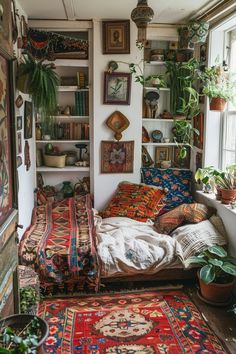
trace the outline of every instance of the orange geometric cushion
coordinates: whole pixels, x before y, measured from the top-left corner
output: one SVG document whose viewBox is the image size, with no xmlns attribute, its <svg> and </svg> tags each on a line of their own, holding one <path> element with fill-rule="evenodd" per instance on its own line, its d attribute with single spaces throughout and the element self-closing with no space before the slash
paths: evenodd
<svg viewBox="0 0 236 354">
<path fill-rule="evenodd" d="M 205 220 L 210 217 L 211 211 L 207 206 L 199 203 L 193 203 L 189 204 L 183 204 L 168 212 L 162 215 L 157 217 L 154 224 L 156 231 L 163 234 L 169 234 L 175 229 L 179 226 L 185 223 L 197 223 Z"/>
<path fill-rule="evenodd" d="M 140 221 L 144 222 L 148 219 L 154 219 L 158 214 L 162 207 L 164 206 L 161 201 L 165 194 L 163 190 L 152 187 L 145 185 L 126 182 L 121 182 L 118 186 L 118 188 L 115 194 L 110 201 L 106 207 L 101 213 L 102 218 L 113 217 L 126 217 Z"/>
</svg>

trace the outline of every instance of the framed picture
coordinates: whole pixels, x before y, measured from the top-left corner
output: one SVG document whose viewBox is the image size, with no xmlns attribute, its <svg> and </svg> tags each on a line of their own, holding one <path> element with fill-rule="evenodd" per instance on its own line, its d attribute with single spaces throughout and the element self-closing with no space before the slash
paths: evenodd
<svg viewBox="0 0 236 354">
<path fill-rule="evenodd" d="M 104 104 L 112 104 L 129 105 L 130 103 L 131 80 L 131 74 L 127 73 L 119 73 L 117 72 L 113 73 L 105 72 L 104 77 Z"/>
<path fill-rule="evenodd" d="M 15 132 L 13 128 L 12 130 L 14 113 L 13 109 L 14 105 L 12 101 L 14 96 L 12 80 L 13 76 L 12 67 L 12 62 L 9 57 L 4 51 L 0 51 L 0 85 L 1 89 L 0 96 L 0 225 L 2 225 L 12 212 L 15 206 L 16 199 L 15 180 L 15 174 L 16 166 L 13 162 L 12 156 L 15 154 L 15 139 L 13 139 Z"/>
<path fill-rule="evenodd" d="M 17 135 L 17 144 L 16 146 L 17 150 L 16 148 L 17 152 L 16 150 L 17 155 L 21 154 L 22 152 L 22 136 L 21 132 L 18 132 Z"/>
<path fill-rule="evenodd" d="M 1 6 L 2 14 L 0 17 L 0 37 L 1 49 L 2 53 L 8 55 L 12 57 L 13 56 L 12 35 L 12 15 L 11 11 L 12 1 L 10 0 L 1 0 Z"/>
<path fill-rule="evenodd" d="M 25 101 L 24 110 L 24 139 L 28 139 L 32 138 L 32 133 L 33 115 L 32 102 L 28 101 Z"/>
<path fill-rule="evenodd" d="M 128 20 L 118 20 L 116 21 L 103 21 L 102 23 L 103 37 L 103 54 L 129 54 L 130 52 L 130 21 Z"/>
<path fill-rule="evenodd" d="M 171 152 L 169 147 L 156 147 L 155 154 L 155 165 L 158 167 L 160 167 L 161 161 L 169 161 L 171 158 Z"/>
<path fill-rule="evenodd" d="M 22 116 L 17 116 L 17 123 L 16 121 L 17 125 L 16 123 L 17 127 L 17 131 L 21 130 L 22 128 Z"/>
<path fill-rule="evenodd" d="M 133 173 L 134 148 L 134 141 L 115 142 L 113 141 L 101 141 L 101 173 Z"/>
<path fill-rule="evenodd" d="M 180 168 L 184 168 L 189 169 L 190 167 L 190 149 L 189 147 L 185 147 L 187 148 L 187 154 L 185 159 L 180 159 L 179 156 L 180 148 L 176 146 L 173 150 L 173 167 Z"/>
<path fill-rule="evenodd" d="M 202 112 L 193 118 L 193 127 L 199 131 L 199 135 L 195 133 L 194 134 L 193 138 L 194 142 L 194 146 L 195 146 L 200 149 L 203 149 L 203 143 L 204 125 L 204 115 Z"/>
</svg>

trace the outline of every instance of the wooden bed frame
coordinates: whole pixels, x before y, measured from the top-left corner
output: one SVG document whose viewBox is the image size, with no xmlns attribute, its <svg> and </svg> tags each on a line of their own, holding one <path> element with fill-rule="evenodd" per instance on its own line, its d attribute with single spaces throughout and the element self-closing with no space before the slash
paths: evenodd
<svg viewBox="0 0 236 354">
<path fill-rule="evenodd" d="M 197 268 L 186 270 L 179 268 L 180 269 L 176 268 L 171 269 L 169 268 L 170 269 L 165 269 L 160 271 L 155 274 L 150 275 L 144 274 L 137 274 L 126 276 L 120 275 L 122 276 L 108 277 L 101 277 L 101 282 L 105 283 L 116 282 L 130 282 L 151 281 L 155 281 L 159 280 L 162 281 L 166 280 L 170 281 L 179 280 L 194 280 L 196 277 L 197 272 Z"/>
</svg>

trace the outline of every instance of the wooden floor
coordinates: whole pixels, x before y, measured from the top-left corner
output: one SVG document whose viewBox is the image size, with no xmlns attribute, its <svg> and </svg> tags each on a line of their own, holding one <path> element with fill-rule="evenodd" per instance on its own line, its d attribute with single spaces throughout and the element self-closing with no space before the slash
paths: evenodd
<svg viewBox="0 0 236 354">
<path fill-rule="evenodd" d="M 232 305 L 227 306 L 222 308 L 223 307 L 215 307 L 208 305 L 203 302 L 198 298 L 196 288 L 192 287 L 187 290 L 189 295 L 202 314 L 203 317 L 215 334 L 220 338 L 226 349 L 228 349 L 229 353 L 236 354 L 236 316 L 231 312 L 227 311 L 232 308 Z M 236 298 L 235 301 L 236 304 Z"/>
</svg>

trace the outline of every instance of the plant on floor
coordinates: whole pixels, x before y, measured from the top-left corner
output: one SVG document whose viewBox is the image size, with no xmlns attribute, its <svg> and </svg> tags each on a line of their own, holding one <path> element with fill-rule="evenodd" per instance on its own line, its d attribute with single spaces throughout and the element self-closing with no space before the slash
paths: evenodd
<svg viewBox="0 0 236 354">
<path fill-rule="evenodd" d="M 21 91 L 30 95 L 36 111 L 40 113 L 41 117 L 41 121 L 49 119 L 50 121 L 50 116 L 54 114 L 56 110 L 57 106 L 57 91 L 59 83 L 59 79 L 57 74 L 54 70 L 54 64 L 50 63 L 46 64 L 41 61 L 36 61 L 29 55 L 22 56 L 22 60 L 17 70 L 16 81 L 17 88 Z"/>
<path fill-rule="evenodd" d="M 23 353 L 32 354 L 36 354 L 39 343 L 42 336 L 40 323 L 37 316 L 32 318 L 29 323 L 25 325 L 20 328 L 19 327 L 15 328 L 10 325 L 5 326 L 3 321 L 0 327 L 0 354 L 18 354 Z"/>
<path fill-rule="evenodd" d="M 31 286 L 26 286 L 28 287 L 21 288 L 20 291 L 20 307 L 21 313 L 31 313 L 33 307 L 35 307 L 40 299 L 37 292 L 35 288 Z"/>
<path fill-rule="evenodd" d="M 218 245 L 210 247 L 196 256 L 189 257 L 185 262 L 185 266 L 187 267 L 192 264 L 196 265 L 201 266 L 199 273 L 199 278 L 201 291 L 201 295 L 206 299 L 210 301 L 217 302 L 224 302 L 228 300 L 231 296 L 233 289 L 234 282 L 234 278 L 236 275 L 236 266 L 235 264 L 236 260 L 232 257 L 228 256 L 227 251 L 222 247 Z"/>
</svg>

